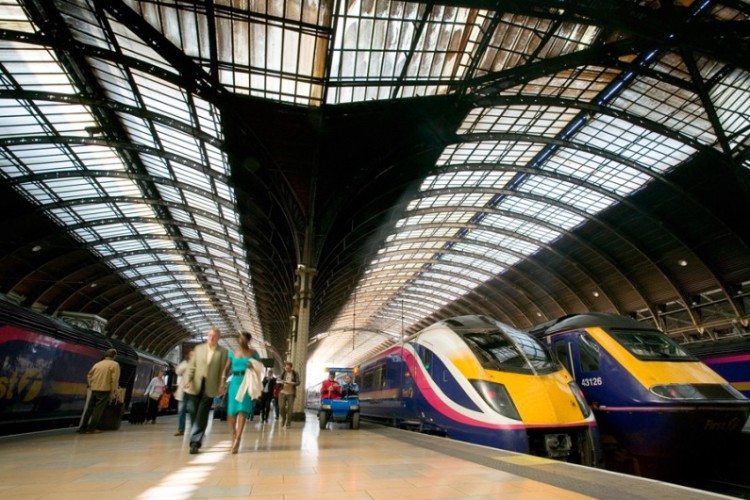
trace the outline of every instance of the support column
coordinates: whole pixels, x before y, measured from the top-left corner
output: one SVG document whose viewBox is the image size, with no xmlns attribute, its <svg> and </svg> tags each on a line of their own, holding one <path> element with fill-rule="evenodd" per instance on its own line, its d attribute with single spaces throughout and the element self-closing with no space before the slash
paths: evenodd
<svg viewBox="0 0 750 500">
<path fill-rule="evenodd" d="M 317 270 L 303 265 L 298 265 L 296 272 L 299 278 L 299 294 L 297 324 L 296 332 L 293 333 L 293 341 L 291 347 L 291 358 L 294 368 L 300 376 L 300 383 L 294 403 L 294 410 L 291 418 L 296 421 L 305 421 L 306 380 L 306 366 L 309 335 L 310 312 L 312 289 L 312 282 Z"/>
</svg>

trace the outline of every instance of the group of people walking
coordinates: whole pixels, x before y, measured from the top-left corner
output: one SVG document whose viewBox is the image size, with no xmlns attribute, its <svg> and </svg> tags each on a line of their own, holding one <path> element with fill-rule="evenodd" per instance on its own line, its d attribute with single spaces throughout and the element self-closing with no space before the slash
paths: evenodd
<svg viewBox="0 0 750 500">
<path fill-rule="evenodd" d="M 278 393 L 279 414 L 284 427 L 290 427 L 294 398 L 300 379 L 291 362 L 286 362 L 283 375 L 280 380 L 276 380 L 270 371 L 261 379 L 263 369 L 258 351 L 250 347 L 251 335 L 245 331 L 239 335 L 237 349 L 231 352 L 219 345 L 220 333 L 218 328 L 214 327 L 209 330 L 206 342 L 195 347 L 193 356 L 184 370 L 182 385 L 185 392 L 192 425 L 190 437 L 190 454 L 197 454 L 202 445 L 207 426 L 210 409 L 215 396 L 227 396 L 227 419 L 232 435 L 232 453 L 238 452 L 246 421 L 252 417 L 254 400 L 258 399 L 261 405 L 261 416 L 263 423 L 268 420 L 269 410 L 276 384 L 281 384 Z M 232 375 L 228 387 L 226 382 L 229 371 Z"/>
<path fill-rule="evenodd" d="M 232 453 L 238 452 L 247 420 L 252 418 L 254 410 L 254 400 L 259 403 L 262 422 L 267 422 L 273 405 L 276 417 L 284 427 L 289 427 L 292 419 L 293 405 L 300 379 L 291 362 L 286 361 L 282 375 L 277 379 L 270 369 L 263 375 L 264 368 L 259 360 L 261 355 L 250 346 L 251 336 L 247 331 L 239 335 L 237 348 L 232 352 L 218 344 L 221 334 L 218 328 L 212 326 L 207 335 L 207 341 L 196 346 L 174 371 L 178 375 L 177 386 L 174 396 L 178 403 L 178 429 L 174 436 L 183 436 L 186 431 L 186 418 L 190 414 L 190 455 L 199 453 L 207 428 L 210 411 L 215 397 L 227 397 L 227 419 L 232 435 Z M 93 366 L 88 375 L 88 385 L 92 392 L 91 403 L 87 406 L 78 432 L 85 433 L 99 432 L 96 428 L 104 408 L 117 390 L 120 372 L 119 365 L 115 360 L 116 350 L 109 349 L 103 360 Z M 168 391 L 162 370 L 149 383 L 146 392 L 148 402 L 146 419 L 155 424 L 158 402 Z"/>
</svg>

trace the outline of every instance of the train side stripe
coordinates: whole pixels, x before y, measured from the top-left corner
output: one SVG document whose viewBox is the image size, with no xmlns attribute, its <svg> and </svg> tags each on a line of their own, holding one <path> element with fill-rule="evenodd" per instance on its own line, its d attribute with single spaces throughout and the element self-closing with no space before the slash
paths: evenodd
<svg viewBox="0 0 750 500">
<path fill-rule="evenodd" d="M 72 344 L 44 335 L 38 334 L 9 325 L 0 326 L 0 344 L 7 343 L 13 341 L 23 341 L 27 342 L 32 338 L 34 343 L 47 346 L 55 349 L 67 351 L 88 356 L 95 356 L 103 354 L 99 350 L 93 347 Z"/>
<path fill-rule="evenodd" d="M 707 364 L 721 364 L 746 362 L 750 362 L 750 354 L 741 354 L 739 355 L 726 356 L 718 357 L 711 357 L 703 358 L 702 361 Z"/>
</svg>

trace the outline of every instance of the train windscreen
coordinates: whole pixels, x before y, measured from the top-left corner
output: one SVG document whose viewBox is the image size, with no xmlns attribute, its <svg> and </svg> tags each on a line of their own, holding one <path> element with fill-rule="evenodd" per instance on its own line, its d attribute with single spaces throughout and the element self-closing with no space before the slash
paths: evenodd
<svg viewBox="0 0 750 500">
<path fill-rule="evenodd" d="M 477 356 L 482 366 L 486 369 L 519 373 L 538 374 L 549 373 L 559 370 L 560 366 L 547 349 L 540 342 L 528 335 L 517 331 L 509 330 L 505 331 L 498 329 L 493 331 L 471 332 L 465 332 L 463 337 L 472 350 Z"/>
<path fill-rule="evenodd" d="M 652 361 L 697 361 L 697 358 L 683 350 L 677 343 L 663 333 L 656 330 L 635 330 L 613 329 L 609 332 L 617 341 L 637 358 L 641 360 Z"/>
</svg>

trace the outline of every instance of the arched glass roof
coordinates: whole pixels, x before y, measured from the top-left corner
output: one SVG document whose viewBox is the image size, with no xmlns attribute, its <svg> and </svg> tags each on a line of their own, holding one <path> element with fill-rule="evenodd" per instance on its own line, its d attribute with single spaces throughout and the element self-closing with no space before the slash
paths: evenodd
<svg viewBox="0 0 750 500">
<path fill-rule="evenodd" d="M 140 332 L 153 326 L 148 320 L 112 324 L 110 334 L 160 353 L 217 325 L 228 331 L 251 330 L 258 345 L 286 352 L 296 296 L 293 268 L 300 263 L 316 268 L 310 330 L 312 364 L 353 363 L 432 321 L 458 313 L 484 313 L 520 327 L 581 310 L 608 310 L 651 320 L 675 336 L 748 323 L 744 285 L 749 282 L 750 238 L 727 214 L 747 203 L 750 90 L 747 39 L 750 4 L 728 0 L 637 5 L 633 2 L 460 2 L 215 0 L 201 3 L 177 0 L 58 0 L 46 3 L 3 0 L 0 13 L 0 178 L 127 286 L 98 306 L 91 298 L 84 309 L 108 319 L 119 315 L 133 291 L 166 316 L 164 340 L 155 344 Z M 72 306 L 70 298 L 32 284 L 29 273 L 7 278 L 0 291 L 52 314 Z M 358 141 L 374 137 L 373 155 L 348 153 L 346 119 L 363 116 Z M 377 114 L 399 102 L 415 105 L 402 122 L 420 124 L 407 136 Z M 95 273 L 67 261 L 67 278 L 55 278 L 57 285 L 84 287 Z M 728 185 L 740 192 L 731 208 L 713 205 Z M 689 227 L 672 214 L 695 209 L 701 228 Z M 29 242 L 7 251 L 4 270 L 23 257 Z"/>
</svg>

